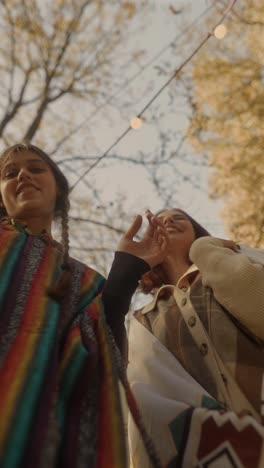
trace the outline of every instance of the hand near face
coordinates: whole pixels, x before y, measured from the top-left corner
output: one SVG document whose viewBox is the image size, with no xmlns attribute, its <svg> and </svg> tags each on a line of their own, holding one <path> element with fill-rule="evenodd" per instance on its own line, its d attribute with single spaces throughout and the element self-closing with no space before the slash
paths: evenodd
<svg viewBox="0 0 264 468">
<path fill-rule="evenodd" d="M 164 259 L 167 253 L 169 244 L 169 237 L 164 227 L 157 220 L 153 214 L 147 210 L 146 215 L 149 224 L 141 241 L 135 241 L 134 237 L 138 232 L 142 224 L 142 215 L 137 215 L 133 222 L 118 244 L 117 250 L 131 254 L 142 259 L 148 263 L 151 268 L 161 263 Z"/>
<path fill-rule="evenodd" d="M 235 252 L 239 252 L 240 250 L 240 248 L 238 244 L 231 240 L 223 239 L 221 239 L 223 244 L 223 247 L 227 248 L 234 251 Z"/>
</svg>

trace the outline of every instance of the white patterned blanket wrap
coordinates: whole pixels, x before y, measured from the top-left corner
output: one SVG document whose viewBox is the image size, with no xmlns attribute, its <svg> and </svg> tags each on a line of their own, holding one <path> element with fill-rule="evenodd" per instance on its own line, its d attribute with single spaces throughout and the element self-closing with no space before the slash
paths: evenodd
<svg viewBox="0 0 264 468">
<path fill-rule="evenodd" d="M 143 326 L 132 316 L 129 331 L 129 355 L 131 359 L 128 368 L 128 376 L 147 430 L 155 445 L 164 466 L 168 468 L 264 468 L 264 427 L 252 417 L 248 415 L 239 418 L 234 412 L 222 410 L 219 405 L 184 369 L 174 356 Z M 151 468 L 139 435 L 130 417 L 128 423 L 128 434 L 131 462 L 131 468 Z"/>
</svg>

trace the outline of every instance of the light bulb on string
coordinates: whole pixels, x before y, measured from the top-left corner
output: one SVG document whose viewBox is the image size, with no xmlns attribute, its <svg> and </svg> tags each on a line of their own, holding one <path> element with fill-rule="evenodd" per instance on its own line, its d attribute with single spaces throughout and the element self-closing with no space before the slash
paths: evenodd
<svg viewBox="0 0 264 468">
<path fill-rule="evenodd" d="M 227 27 L 223 24 L 219 24 L 214 30 L 214 34 L 215 38 L 219 39 L 223 39 L 226 36 L 227 32 Z"/>
<path fill-rule="evenodd" d="M 142 120 L 141 118 L 136 116 L 136 117 L 131 118 L 130 122 L 130 126 L 133 130 L 137 130 L 141 128 L 142 124 Z"/>
</svg>

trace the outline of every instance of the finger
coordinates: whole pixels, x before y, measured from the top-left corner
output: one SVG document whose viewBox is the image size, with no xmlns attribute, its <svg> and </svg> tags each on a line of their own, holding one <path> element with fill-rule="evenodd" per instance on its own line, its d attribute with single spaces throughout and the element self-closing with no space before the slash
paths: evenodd
<svg viewBox="0 0 264 468">
<path fill-rule="evenodd" d="M 136 215 L 132 223 L 125 234 L 125 237 L 129 239 L 133 239 L 133 238 L 138 232 L 141 227 L 142 223 L 142 216 L 138 214 L 139 215 Z"/>
<path fill-rule="evenodd" d="M 158 235 L 160 235 L 164 237 L 168 242 L 169 240 L 169 235 L 167 231 L 164 226 L 165 225 L 160 225 L 162 226 L 158 226 L 157 229 Z"/>
<path fill-rule="evenodd" d="M 156 226 L 163 226 L 163 224 L 161 220 L 156 216 L 148 209 L 145 213 L 148 220 L 151 221 L 152 224 Z"/>
<path fill-rule="evenodd" d="M 162 235 L 158 235 L 157 240 L 159 246 L 160 248 L 163 244 L 163 241 L 164 239 Z"/>
<path fill-rule="evenodd" d="M 154 226 L 154 229 L 152 235 L 152 239 L 159 244 L 160 244 L 161 237 L 164 235 L 167 236 L 167 233 L 164 228 L 158 226 Z"/>
<path fill-rule="evenodd" d="M 146 216 L 149 217 L 149 216 L 152 217 L 155 215 L 150 211 L 152 210 L 147 209 L 145 212 Z"/>
<path fill-rule="evenodd" d="M 159 234 L 164 240 L 168 245 L 170 242 L 170 238 L 169 234 L 163 224 L 157 228 Z"/>
<path fill-rule="evenodd" d="M 166 237 L 162 235 L 161 238 L 160 245 L 159 243 L 160 247 L 162 253 L 165 253 L 168 247 L 169 243 L 169 239 Z"/>
<path fill-rule="evenodd" d="M 234 241 L 230 240 L 223 240 L 223 245 L 224 247 L 234 251 L 235 252 L 239 252 L 240 248 L 239 247 Z"/>
<path fill-rule="evenodd" d="M 166 239 L 164 237 L 160 236 L 159 239 L 159 241 L 158 241 L 161 252 L 163 252 L 165 247 L 166 241 Z"/>
<path fill-rule="evenodd" d="M 153 224 L 152 221 L 153 215 L 150 210 L 147 210 L 145 213 L 146 217 L 148 221 L 148 226 L 145 232 L 144 237 L 145 238 L 149 237 L 153 237 L 155 232 L 156 228 Z"/>
<path fill-rule="evenodd" d="M 157 217 L 154 215 L 152 215 L 151 220 L 151 221 L 153 225 L 163 227 L 161 228 L 165 229 L 164 226 L 163 222 Z"/>
<path fill-rule="evenodd" d="M 136 216 L 132 223 L 124 235 L 124 238 L 131 240 L 133 240 L 133 238 L 138 232 L 142 224 L 142 216 L 140 215 L 136 215 Z"/>
<path fill-rule="evenodd" d="M 160 235 L 162 233 L 168 240 L 169 238 L 168 233 L 162 221 L 158 218 L 154 216 L 151 219 L 152 224 L 156 229 L 156 233 L 157 231 Z M 153 236 L 154 238 L 156 237 L 154 236 Z"/>
</svg>

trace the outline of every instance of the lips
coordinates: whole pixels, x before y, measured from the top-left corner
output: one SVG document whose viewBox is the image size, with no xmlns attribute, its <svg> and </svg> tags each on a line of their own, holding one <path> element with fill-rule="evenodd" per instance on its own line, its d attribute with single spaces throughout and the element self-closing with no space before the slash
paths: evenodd
<svg viewBox="0 0 264 468">
<path fill-rule="evenodd" d="M 167 230 L 165 231 L 170 232 L 179 232 L 181 233 L 185 231 L 180 227 L 176 226 L 168 226 L 164 228 Z"/>
<path fill-rule="evenodd" d="M 16 195 L 18 195 L 24 191 L 26 191 L 26 189 L 33 189 L 38 190 L 38 189 L 35 185 L 31 184 L 20 184 L 22 185 L 18 186 L 16 193 Z"/>
</svg>

